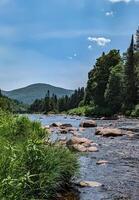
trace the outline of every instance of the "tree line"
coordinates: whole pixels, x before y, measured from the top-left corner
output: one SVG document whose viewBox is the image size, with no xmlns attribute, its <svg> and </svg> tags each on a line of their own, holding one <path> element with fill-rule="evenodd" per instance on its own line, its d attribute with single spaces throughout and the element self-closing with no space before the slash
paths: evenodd
<svg viewBox="0 0 139 200">
<path fill-rule="evenodd" d="M 37 112 L 46 113 L 53 112 L 57 113 L 69 110 L 70 109 L 78 107 L 81 102 L 83 101 L 84 95 L 85 92 L 83 87 L 81 88 L 79 88 L 76 90 L 74 92 L 71 96 L 66 95 L 60 98 L 59 98 L 54 94 L 51 95 L 49 90 L 48 90 L 46 95 L 44 99 L 36 99 L 31 105 L 29 109 L 29 112 Z"/>
<path fill-rule="evenodd" d="M 139 105 L 138 107 L 139 97 L 139 51 L 135 51 L 134 36 L 132 36 L 131 42 L 129 47 L 125 53 L 121 57 L 120 51 L 115 49 L 111 50 L 107 53 L 103 52 L 101 56 L 97 59 L 95 64 L 91 70 L 88 75 L 88 79 L 86 88 L 80 88 L 74 92 L 71 96 L 65 96 L 58 99 L 56 95 L 51 96 L 49 91 L 44 99 L 39 100 L 37 99 L 30 107 L 29 112 L 42 112 L 47 113 L 51 111 L 58 112 L 67 111 L 74 108 L 86 106 L 90 109 L 86 111 L 88 115 L 111 115 L 119 113 L 126 114 L 130 115 L 135 108 L 138 108 L 137 112 L 139 113 Z"/>
</svg>

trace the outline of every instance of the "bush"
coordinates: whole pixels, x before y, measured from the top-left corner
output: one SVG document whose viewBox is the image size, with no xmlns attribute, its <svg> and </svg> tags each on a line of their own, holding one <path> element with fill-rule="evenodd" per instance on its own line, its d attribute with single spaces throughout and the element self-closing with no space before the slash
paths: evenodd
<svg viewBox="0 0 139 200">
<path fill-rule="evenodd" d="M 17 116 L 13 116 L 13 115 L 9 113 L 5 113 L 4 111 L 0 111 L 0 136 L 2 136 L 13 142 L 22 141 L 28 139 L 41 139 L 46 136 L 46 132 L 45 130 L 41 128 L 41 124 L 38 122 L 31 122 L 27 117 Z"/>
<path fill-rule="evenodd" d="M 88 107 L 86 110 L 85 115 L 88 116 L 100 117 L 104 116 L 108 117 L 113 115 L 115 113 L 112 113 L 112 112 L 109 108 L 105 107 L 93 106 L 95 107 Z"/>
<path fill-rule="evenodd" d="M 0 111 L 0 199 L 7 200 L 11 200 L 34 199 L 44 199 L 48 200 L 53 198 L 59 190 L 69 182 L 74 175 L 78 168 L 78 164 L 76 156 L 66 148 L 60 146 L 50 145 L 45 145 L 43 141 L 46 132 L 42 129 L 40 124 L 36 122 L 31 122 L 28 118 L 15 116 L 11 115 L 11 114 Z"/>
<path fill-rule="evenodd" d="M 60 190 L 65 183 L 68 184 L 71 178 L 77 169 L 78 165 L 75 156 L 68 150 L 62 147 L 48 146 L 31 141 L 29 141 L 23 145 L 16 145 L 11 147 L 10 144 L 5 143 L 1 146 L 0 151 L 1 155 L 3 155 L 3 159 L 0 162 L 0 198 L 3 199 L 15 200 L 24 199 L 51 199 L 55 194 L 56 196 L 56 191 Z"/>
<path fill-rule="evenodd" d="M 70 115 L 76 115 L 81 116 L 85 116 L 86 112 L 86 108 L 87 110 L 88 106 L 82 106 L 84 107 L 80 107 L 73 109 L 69 110 L 68 113 Z"/>
<path fill-rule="evenodd" d="M 131 116 L 134 117 L 139 117 L 139 104 L 137 105 L 136 105 L 134 110 L 131 112 L 130 113 Z"/>
</svg>

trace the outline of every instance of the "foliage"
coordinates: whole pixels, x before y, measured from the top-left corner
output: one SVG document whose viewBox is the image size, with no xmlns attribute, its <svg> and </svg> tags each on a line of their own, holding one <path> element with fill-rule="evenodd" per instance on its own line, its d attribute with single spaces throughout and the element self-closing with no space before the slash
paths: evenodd
<svg viewBox="0 0 139 200">
<path fill-rule="evenodd" d="M 117 65 L 113 68 L 112 68 L 107 85 L 107 87 L 105 91 L 105 100 L 107 104 L 107 106 L 111 112 L 111 113 L 115 114 L 119 112 L 121 110 L 123 99 L 123 67 L 122 63 L 120 63 Z"/>
<path fill-rule="evenodd" d="M 29 111 L 32 112 L 42 112 L 48 114 L 46 113 L 52 112 L 56 112 L 54 113 L 66 111 L 70 109 L 77 108 L 81 101 L 83 101 L 84 95 L 84 88 L 78 88 L 78 90 L 75 90 L 73 94 L 71 96 L 67 96 L 67 95 L 60 98 L 57 98 L 57 96 L 53 94 L 54 95 L 50 96 L 50 92 L 48 91 L 45 98 L 40 100 L 35 100 L 35 102 L 30 106 Z"/>
<path fill-rule="evenodd" d="M 0 92 L 0 108 L 6 111 L 9 111 L 15 113 L 23 113 L 27 111 L 27 106 L 23 104 L 18 102 L 18 101 L 7 98 L 9 97 L 3 96 Z"/>
<path fill-rule="evenodd" d="M 90 107 L 92 106 L 88 107 L 88 110 L 87 108 L 85 114 L 86 116 L 90 116 L 99 117 L 104 116 L 109 117 L 107 116 L 112 116 L 113 114 L 109 107 L 104 107 L 96 106 Z"/>
<path fill-rule="evenodd" d="M 4 111 L 0 111 L 0 136 L 1 136 L 12 142 L 22 141 L 28 139 L 41 139 L 45 137 L 45 129 L 44 131 L 41 127 L 41 124 L 38 122 L 32 122 L 26 117 L 24 117 L 14 116 L 9 113 L 5 113 Z"/>
<path fill-rule="evenodd" d="M 84 107 L 80 107 L 72 109 L 67 112 L 68 115 L 72 115 L 85 116 L 86 114 L 86 112 L 89 108 L 89 106 L 82 106 Z"/>
<path fill-rule="evenodd" d="M 130 116 L 135 117 L 139 117 L 139 104 L 137 104 L 130 114 Z"/>
<path fill-rule="evenodd" d="M 4 111 L 0 111 L 0 199 L 6 200 L 39 199 L 44 199 L 48 200 L 53 198 L 60 189 L 67 184 L 68 184 L 72 177 L 78 169 L 78 163 L 75 155 L 66 148 L 59 146 L 44 144 L 44 139 L 47 135 L 46 131 L 42 129 L 40 124 L 36 122 L 30 122 L 28 118 L 16 116 L 14 116 L 9 113 L 5 113 Z"/>
<path fill-rule="evenodd" d="M 103 53 L 101 57 L 97 59 L 96 63 L 93 69 L 89 73 L 86 91 L 85 96 L 85 105 L 89 105 L 93 108 L 87 112 L 87 115 L 93 115 L 98 116 L 105 115 L 111 115 L 119 113 L 123 113 L 127 115 L 130 115 L 134 107 L 138 104 L 139 96 L 139 52 L 134 51 L 134 39 L 132 35 L 131 43 L 124 57 L 124 59 L 120 57 L 120 52 L 116 50 L 112 50 L 107 54 Z M 93 107 L 91 105 L 93 101 Z"/>
<path fill-rule="evenodd" d="M 112 68 L 116 66 L 121 60 L 120 54 L 119 51 L 115 50 L 111 50 L 108 54 L 103 53 L 101 57 L 97 59 L 96 63 L 94 67 L 89 73 L 88 77 L 89 79 L 87 84 L 85 100 L 85 104 L 90 104 L 90 100 L 91 102 L 93 100 L 95 105 L 104 106 L 105 104 L 105 96 L 104 96 L 107 85 Z"/>
<path fill-rule="evenodd" d="M 137 94 L 136 79 L 137 78 L 136 75 L 135 65 L 134 48 L 134 36 L 132 36 L 130 47 L 128 48 L 126 56 L 125 73 L 125 78 L 124 82 L 125 86 L 125 102 L 124 102 L 126 110 L 127 108 L 129 109 L 131 108 L 132 109 L 136 103 L 137 98 Z"/>
</svg>

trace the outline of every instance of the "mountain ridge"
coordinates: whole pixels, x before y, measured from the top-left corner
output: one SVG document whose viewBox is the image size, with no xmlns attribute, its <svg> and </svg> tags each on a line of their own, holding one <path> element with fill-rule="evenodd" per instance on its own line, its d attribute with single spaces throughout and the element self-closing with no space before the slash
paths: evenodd
<svg viewBox="0 0 139 200">
<path fill-rule="evenodd" d="M 50 95 L 54 94 L 58 96 L 56 97 L 61 97 L 67 95 L 69 96 L 70 95 L 73 93 L 73 90 L 67 89 L 65 89 L 61 87 L 54 86 L 49 84 L 41 83 L 36 83 L 24 87 L 9 91 L 2 91 L 2 94 L 12 99 L 19 100 L 17 101 L 22 102 L 26 104 L 30 104 L 34 102 L 34 100 L 39 99 L 40 99 L 44 98 L 47 93 L 48 89 L 50 91 Z"/>
</svg>

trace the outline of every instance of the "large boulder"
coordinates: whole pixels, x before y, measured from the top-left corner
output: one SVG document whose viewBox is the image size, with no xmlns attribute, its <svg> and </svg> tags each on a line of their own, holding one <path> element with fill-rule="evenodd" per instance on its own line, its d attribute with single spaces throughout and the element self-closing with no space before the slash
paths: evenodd
<svg viewBox="0 0 139 200">
<path fill-rule="evenodd" d="M 97 152 L 98 150 L 96 146 L 97 145 L 92 142 L 92 141 L 86 138 L 74 137 L 71 138 L 71 139 L 67 141 L 67 145 L 70 149 L 80 152 Z M 94 145 L 95 145 L 95 146 L 91 146 Z"/>
<path fill-rule="evenodd" d="M 85 146 L 90 146 L 92 143 L 92 141 L 86 138 L 74 137 L 72 137 L 68 142 L 67 140 L 67 145 L 72 145 L 79 144 L 83 144 Z"/>
<path fill-rule="evenodd" d="M 115 128 L 107 128 L 99 127 L 98 129 L 97 127 L 95 134 L 97 135 L 101 135 L 105 137 L 113 137 L 122 136 L 126 134 L 122 132 L 122 130 Z"/>
<path fill-rule="evenodd" d="M 80 127 L 87 128 L 92 127 L 96 127 L 97 125 L 97 123 L 93 120 L 87 120 L 83 121 L 80 123 Z"/>
</svg>

